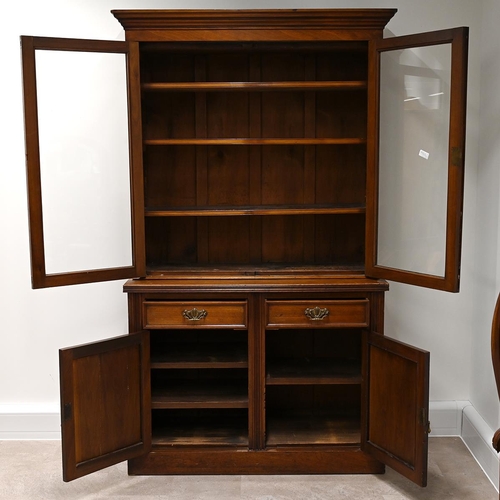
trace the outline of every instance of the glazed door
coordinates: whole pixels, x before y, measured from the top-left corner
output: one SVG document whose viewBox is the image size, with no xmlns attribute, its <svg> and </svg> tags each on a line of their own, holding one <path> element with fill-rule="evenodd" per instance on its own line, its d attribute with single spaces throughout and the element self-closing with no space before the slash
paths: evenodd
<svg viewBox="0 0 500 500">
<path fill-rule="evenodd" d="M 367 203 L 366 248 L 366 275 L 373 277 L 455 292 L 459 289 L 464 171 L 468 27 L 430 33 L 376 40 L 370 43 Z"/>
<path fill-rule="evenodd" d="M 429 391 L 429 353 L 400 342 L 372 332 L 366 332 L 364 340 L 365 377 L 365 394 L 364 401 L 366 408 L 362 431 L 362 448 L 374 457 L 420 486 L 427 486 L 427 464 L 429 424 L 428 417 Z"/>
<path fill-rule="evenodd" d="M 60 350 L 61 418 L 62 426 L 63 480 L 69 481 L 123 461 L 140 456 L 148 452 L 151 447 L 151 407 L 149 353 L 149 332 L 140 332 L 95 343 Z"/>
<path fill-rule="evenodd" d="M 141 118 L 138 44 L 130 42 L 21 37 L 23 67 L 27 174 L 32 276 L 32 287 L 37 288 L 135 277 L 145 275 Z"/>
</svg>

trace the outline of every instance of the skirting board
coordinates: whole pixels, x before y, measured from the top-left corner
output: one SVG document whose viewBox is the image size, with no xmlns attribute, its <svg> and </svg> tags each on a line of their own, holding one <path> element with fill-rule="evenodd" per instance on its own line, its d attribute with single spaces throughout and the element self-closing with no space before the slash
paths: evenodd
<svg viewBox="0 0 500 500">
<path fill-rule="evenodd" d="M 431 427 L 431 437 L 454 436 L 460 436 L 478 463 L 497 490 L 499 483 L 499 457 L 491 445 L 494 432 L 488 425 L 469 401 L 432 401 L 429 408 Z"/>
<path fill-rule="evenodd" d="M 60 427 L 60 415 L 58 405 L 46 404 L 0 404 L 0 440 L 56 440 L 61 438 Z"/>
<path fill-rule="evenodd" d="M 493 484 L 498 488 L 499 480 L 499 459 L 491 444 L 493 432 L 469 401 L 430 401 L 431 437 L 454 436 L 461 436 L 467 446 Z M 60 418 L 58 406 L 49 404 L 0 404 L 0 440 L 35 440 L 60 439 Z"/>
<path fill-rule="evenodd" d="M 483 419 L 477 411 L 471 404 L 463 408 L 462 431 L 461 436 L 466 445 L 496 489 L 498 490 L 499 486 L 499 457 L 492 445 L 492 440 L 494 432 Z"/>
</svg>

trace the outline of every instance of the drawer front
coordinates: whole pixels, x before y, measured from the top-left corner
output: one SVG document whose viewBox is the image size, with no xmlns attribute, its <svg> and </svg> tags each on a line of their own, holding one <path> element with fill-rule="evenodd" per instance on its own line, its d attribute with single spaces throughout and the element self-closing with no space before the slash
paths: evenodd
<svg viewBox="0 0 500 500">
<path fill-rule="evenodd" d="M 287 327 L 300 328 L 345 327 L 367 327 L 369 324 L 369 301 L 366 299 L 352 299 L 350 300 L 319 300 L 297 301 L 267 301 L 266 327 L 281 328 Z"/>
<path fill-rule="evenodd" d="M 147 329 L 190 328 L 246 328 L 247 324 L 247 305 L 246 301 L 156 301 L 147 302 L 144 303 L 143 325 Z"/>
</svg>

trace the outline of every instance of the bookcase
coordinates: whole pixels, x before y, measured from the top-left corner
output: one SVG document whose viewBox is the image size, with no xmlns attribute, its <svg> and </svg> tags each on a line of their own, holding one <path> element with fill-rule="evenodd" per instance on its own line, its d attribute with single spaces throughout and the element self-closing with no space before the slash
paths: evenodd
<svg viewBox="0 0 500 500">
<path fill-rule="evenodd" d="M 60 351 L 64 480 L 70 480 L 126 459 L 131 474 L 220 474 L 381 473 L 387 464 L 422 486 L 426 485 L 428 417 L 429 353 L 384 336 L 384 296 L 389 284 L 383 278 L 458 292 L 462 199 L 467 47 L 467 28 L 386 39 L 381 34 L 395 9 L 344 9 L 336 10 L 198 11 L 112 11 L 125 30 L 126 42 L 84 41 L 26 37 L 22 39 L 33 277 L 34 288 L 127 278 L 130 335 Z M 39 149 L 36 120 L 36 52 L 45 50 L 125 54 L 128 90 L 131 203 L 131 265 L 50 274 L 45 269 Z M 435 274 L 410 267 L 402 270 L 379 261 L 381 216 L 379 139 L 389 125 L 379 118 L 382 60 L 385 54 L 436 45 L 450 47 L 450 85 L 440 85 L 449 102 L 449 156 L 445 163 L 447 185 L 444 272 Z M 422 55 L 424 65 L 406 66 L 411 79 L 395 78 L 402 85 L 439 74 Z M 425 116 L 441 107 L 433 103 Z"/>
</svg>

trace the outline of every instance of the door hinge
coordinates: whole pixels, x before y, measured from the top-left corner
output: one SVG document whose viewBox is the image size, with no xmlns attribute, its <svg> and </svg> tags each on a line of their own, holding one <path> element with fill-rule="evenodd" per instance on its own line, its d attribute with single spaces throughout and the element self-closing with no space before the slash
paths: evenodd
<svg viewBox="0 0 500 500">
<path fill-rule="evenodd" d="M 63 409 L 63 420 L 68 420 L 72 418 L 72 404 L 70 403 L 65 403 Z"/>
<path fill-rule="evenodd" d="M 423 408 L 421 408 L 419 418 L 420 422 L 419 422 L 422 427 L 426 428 L 426 431 L 428 434 L 431 433 L 431 429 L 430 422 L 428 419 L 428 413 L 427 409 Z"/>
</svg>

